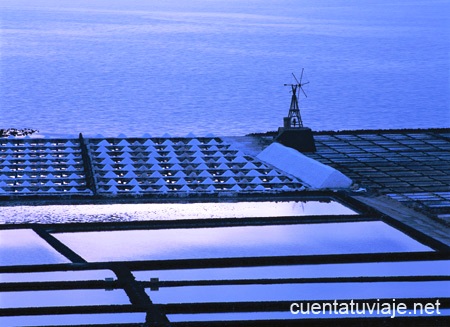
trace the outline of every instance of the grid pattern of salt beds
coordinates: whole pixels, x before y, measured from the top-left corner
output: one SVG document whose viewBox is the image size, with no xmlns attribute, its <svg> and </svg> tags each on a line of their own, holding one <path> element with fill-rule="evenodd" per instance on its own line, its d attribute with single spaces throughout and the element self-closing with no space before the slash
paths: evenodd
<svg viewBox="0 0 450 327">
<path fill-rule="evenodd" d="M 448 173 L 450 166 L 450 139 L 443 134 L 430 132 L 386 132 L 376 133 L 338 133 L 327 135 L 314 135 L 318 152 L 306 154 L 312 158 L 337 169 L 356 181 L 385 194 L 390 193 L 396 194 L 416 192 L 436 192 L 447 191 L 450 184 L 450 177 Z"/>
<path fill-rule="evenodd" d="M 98 193 L 116 194 L 121 193 L 175 193 L 192 192 L 199 193 L 236 192 L 273 192 L 299 190 L 304 188 L 299 180 L 289 177 L 270 166 L 236 149 L 219 138 L 146 138 L 134 139 L 116 138 L 114 139 L 88 139 L 89 151 L 92 158 Z"/>
<path fill-rule="evenodd" d="M 314 135 L 318 152 L 307 155 L 314 159 L 337 169 L 364 186 L 425 212 L 437 218 L 449 221 L 450 217 L 450 133 L 443 129 L 435 130 L 431 129 L 426 131 L 422 130 L 365 132 L 342 132 Z"/>
<path fill-rule="evenodd" d="M 0 194 L 9 194 L 26 195 L 35 194 L 90 193 L 86 186 L 85 176 L 80 148 L 79 140 L 55 139 L 34 139 L 30 138 L 14 139 L 13 138 L 0 140 Z"/>
</svg>

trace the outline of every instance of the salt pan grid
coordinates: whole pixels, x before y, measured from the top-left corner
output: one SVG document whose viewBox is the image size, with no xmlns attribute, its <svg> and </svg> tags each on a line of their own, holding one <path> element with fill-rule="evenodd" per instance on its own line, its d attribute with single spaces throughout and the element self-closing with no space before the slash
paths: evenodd
<svg viewBox="0 0 450 327">
<path fill-rule="evenodd" d="M 123 138 L 97 139 L 89 139 L 89 147 L 90 155 L 93 159 L 93 168 L 99 194 L 135 193 L 179 193 L 256 192 L 272 192 L 301 190 L 305 188 L 299 179 L 288 176 L 280 171 L 236 149 L 230 144 L 219 138 L 206 138 L 143 138 L 127 139 Z"/>
<path fill-rule="evenodd" d="M 395 133 L 386 131 L 378 133 L 342 134 L 338 133 L 314 135 L 318 152 L 306 154 L 314 159 L 331 166 L 337 169 L 356 181 L 374 190 L 384 194 L 422 193 L 437 192 L 448 192 L 450 179 L 448 172 L 450 167 L 450 140 L 445 138 L 443 134 L 431 132 L 419 132 L 413 133 L 399 132 Z"/>
<path fill-rule="evenodd" d="M 90 190 L 86 188 L 85 175 L 79 141 L 75 139 L 33 139 L 28 137 L 20 139 L 4 139 L 0 140 L 0 195 L 11 194 L 21 194 L 25 195 L 36 194 L 59 194 L 63 193 L 76 194 L 91 194 Z"/>
<path fill-rule="evenodd" d="M 213 193 L 250 193 L 292 191 L 305 189 L 301 181 L 282 172 L 246 154 L 219 138 L 208 137 L 200 138 L 135 138 L 49 139 L 38 139 L 26 137 L 20 139 L 10 138 L 0 140 L 0 195 L 64 195 L 79 194 L 89 196 L 95 194 L 110 196 L 115 195 Z"/>
<path fill-rule="evenodd" d="M 414 130 L 359 132 L 330 132 L 320 133 L 314 136 L 316 142 L 317 152 L 307 155 L 312 158 L 337 169 L 345 174 L 361 185 L 381 194 L 385 194 L 395 200 L 419 209 L 448 222 L 450 215 L 450 173 L 450 139 L 448 129 L 440 130 L 430 130 L 425 131 L 421 130 Z"/>
</svg>

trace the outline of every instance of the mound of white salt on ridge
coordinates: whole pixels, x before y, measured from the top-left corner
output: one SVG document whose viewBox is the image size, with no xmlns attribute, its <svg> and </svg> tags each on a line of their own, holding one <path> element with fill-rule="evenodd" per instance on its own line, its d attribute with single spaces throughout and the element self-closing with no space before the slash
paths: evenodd
<svg viewBox="0 0 450 327">
<path fill-rule="evenodd" d="M 260 153 L 257 156 L 257 158 L 298 178 L 312 188 L 317 189 L 326 189 L 347 188 L 352 185 L 352 180 L 339 171 L 331 167 L 321 163 L 306 156 L 294 149 L 282 145 L 276 142 L 274 142 Z"/>
</svg>

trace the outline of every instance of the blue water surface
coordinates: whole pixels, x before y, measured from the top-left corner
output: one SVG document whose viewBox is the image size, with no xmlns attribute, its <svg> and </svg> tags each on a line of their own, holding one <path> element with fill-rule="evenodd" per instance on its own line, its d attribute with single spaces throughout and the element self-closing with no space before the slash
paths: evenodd
<svg viewBox="0 0 450 327">
<path fill-rule="evenodd" d="M 450 122 L 450 59 L 450 29 L 448 21 L 450 0 L 363 1 L 347 0 L 270 0 L 266 1 L 210 0 L 179 1 L 99 0 L 1 0 L 0 5 L 1 42 L 0 67 L 0 128 L 36 128 L 46 135 L 85 133 L 91 135 L 117 136 L 120 132 L 130 137 L 144 134 L 182 136 L 191 132 L 197 135 L 241 135 L 278 129 L 289 108 L 291 91 L 282 84 L 293 82 L 292 71 L 298 76 L 305 67 L 304 81 L 309 81 L 305 88 L 308 97 L 299 98 L 304 124 L 315 130 L 448 127 Z"/>
</svg>

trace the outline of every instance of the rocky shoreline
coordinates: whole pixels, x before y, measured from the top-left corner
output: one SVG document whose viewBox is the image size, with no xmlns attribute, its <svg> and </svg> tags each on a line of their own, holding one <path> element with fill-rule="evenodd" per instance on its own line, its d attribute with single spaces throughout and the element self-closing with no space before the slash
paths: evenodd
<svg viewBox="0 0 450 327">
<path fill-rule="evenodd" d="M 21 136 L 25 136 L 30 135 L 36 133 L 40 132 L 39 131 L 34 129 L 29 128 L 19 129 L 13 128 L 10 128 L 6 129 L 0 129 L 0 137 L 5 137 L 14 136 L 12 137 Z"/>
</svg>

